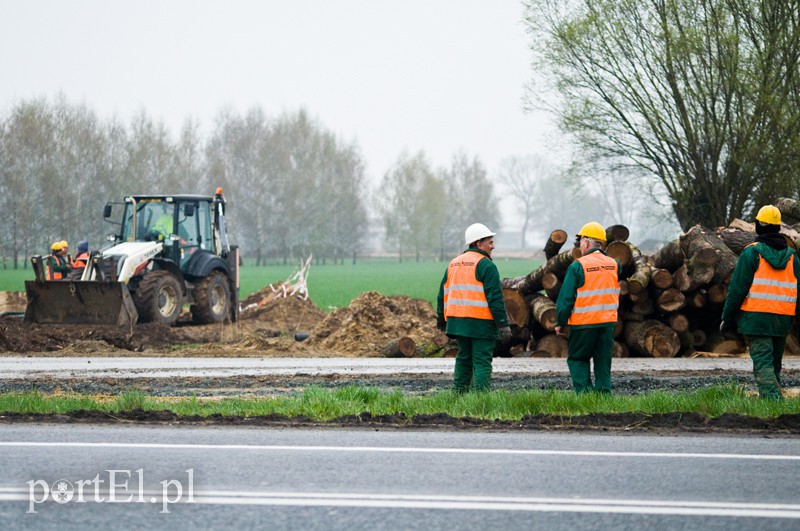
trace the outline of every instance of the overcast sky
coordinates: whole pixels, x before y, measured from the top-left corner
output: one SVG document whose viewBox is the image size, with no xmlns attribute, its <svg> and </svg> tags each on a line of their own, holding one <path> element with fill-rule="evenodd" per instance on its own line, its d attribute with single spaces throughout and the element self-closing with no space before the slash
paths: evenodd
<svg viewBox="0 0 800 531">
<path fill-rule="evenodd" d="M 223 105 L 241 112 L 258 105 L 271 115 L 303 108 L 343 140 L 358 142 L 373 181 L 380 177 L 405 149 L 426 151 L 435 166 L 446 166 L 459 148 L 482 159 L 493 174 L 499 160 L 511 155 L 547 152 L 544 137 L 553 133 L 549 117 L 542 114 L 526 115 L 522 109 L 523 86 L 531 74 L 521 3 L 517 0 L 223 0 L 0 0 L 0 108 L 7 110 L 21 99 L 55 96 L 60 90 L 71 103 L 84 103 L 104 118 L 115 115 L 126 121 L 140 108 L 161 121 L 175 134 L 188 116 L 198 119 L 206 132 Z"/>
</svg>

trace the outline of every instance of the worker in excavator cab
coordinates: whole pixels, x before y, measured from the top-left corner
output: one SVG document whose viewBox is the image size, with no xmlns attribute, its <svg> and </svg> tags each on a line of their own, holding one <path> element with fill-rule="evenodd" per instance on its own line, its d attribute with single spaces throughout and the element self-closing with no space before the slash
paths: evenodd
<svg viewBox="0 0 800 531">
<path fill-rule="evenodd" d="M 174 233 L 174 221 L 170 206 L 162 202 L 161 207 L 162 212 L 150 229 L 148 235 L 148 239 L 158 241 L 164 241 L 166 245 L 170 245 L 171 243 L 169 239 L 170 235 Z"/>
</svg>

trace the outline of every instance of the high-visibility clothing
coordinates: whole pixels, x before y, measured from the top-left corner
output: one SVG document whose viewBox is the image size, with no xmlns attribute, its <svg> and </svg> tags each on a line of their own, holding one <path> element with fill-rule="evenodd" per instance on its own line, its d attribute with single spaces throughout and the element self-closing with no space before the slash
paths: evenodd
<svg viewBox="0 0 800 531">
<path fill-rule="evenodd" d="M 85 268 L 88 262 L 89 258 L 89 252 L 85 252 L 78 254 L 75 258 L 73 265 L 74 268 Z"/>
<path fill-rule="evenodd" d="M 584 284 L 577 289 L 574 305 L 568 321 L 568 325 L 584 325 L 610 323 L 617 321 L 620 288 L 618 280 L 618 266 L 616 260 L 600 252 L 593 252 L 576 259 L 582 266 L 584 277 Z"/>
<path fill-rule="evenodd" d="M 478 281 L 476 277 L 476 268 L 478 263 L 486 257 L 482 254 L 474 251 L 467 251 L 461 255 L 453 259 L 448 266 L 447 280 L 444 286 L 444 311 L 445 319 L 452 317 L 481 319 L 486 320 L 493 320 L 482 282 Z"/>
<path fill-rule="evenodd" d="M 46 260 L 45 274 L 47 280 L 60 280 L 65 278 L 61 270 L 65 264 L 65 260 L 62 256 L 55 254 L 57 255 L 50 255 Z"/>
<path fill-rule="evenodd" d="M 794 315 L 796 310 L 797 292 L 797 279 L 794 272 L 794 254 L 792 254 L 785 268 L 781 270 L 771 266 L 763 256 L 759 255 L 759 265 L 754 275 L 750 289 L 740 308 L 742 311 L 766 313 L 785 315 Z"/>
</svg>

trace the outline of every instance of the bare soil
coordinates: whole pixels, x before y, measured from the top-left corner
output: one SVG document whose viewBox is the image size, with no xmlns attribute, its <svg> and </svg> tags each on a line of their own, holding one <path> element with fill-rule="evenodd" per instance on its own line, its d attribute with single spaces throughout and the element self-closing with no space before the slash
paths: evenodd
<svg viewBox="0 0 800 531">
<path fill-rule="evenodd" d="M 131 329 L 109 326 L 28 324 L 21 320 L 25 302 L 22 293 L 0 296 L 0 355 L 59 356 L 91 356 L 372 357 L 380 356 L 380 348 L 396 338 L 410 337 L 418 344 L 418 351 L 442 356 L 443 348 L 433 346 L 436 316 L 429 302 L 402 296 L 386 297 L 370 291 L 355 299 L 350 306 L 326 314 L 309 299 L 277 296 L 269 286 L 243 300 L 240 322 L 194 327 L 187 312 L 173 328 L 155 324 L 140 324 Z M 522 430 L 552 430 L 561 429 L 701 433 L 726 433 L 779 436 L 800 436 L 800 415 L 785 415 L 777 419 L 758 419 L 729 415 L 712 419 L 695 414 L 598 414 L 568 418 L 531 415 L 520 421 L 481 420 L 432 414 L 408 418 L 402 415 L 376 416 L 366 413 L 325 422 L 276 416 L 248 417 L 179 418 L 170 413 L 136 411 L 112 416 L 95 412 L 80 412 L 68 415 L 34 415 L 0 414 L 0 422 L 135 422 L 216 424 L 287 427 L 362 427 L 371 429 Z M 333 388 L 346 385 L 360 385 L 399 390 L 414 394 L 447 389 L 450 385 L 450 375 L 401 375 L 380 376 L 279 376 L 208 378 L 66 379 L 0 380 L 0 392 L 36 390 L 49 394 L 82 394 L 110 398 L 133 388 L 151 396 L 212 398 L 237 397 L 268 397 L 297 392 L 311 385 Z M 721 372 L 711 374 L 687 371 L 673 374 L 614 374 L 614 393 L 633 394 L 655 390 L 691 390 L 729 381 L 752 387 L 752 375 Z M 566 374 L 545 375 L 494 375 L 493 386 L 500 389 L 571 389 L 571 385 Z M 800 373 L 787 371 L 783 383 L 787 386 L 800 386 Z"/>
</svg>

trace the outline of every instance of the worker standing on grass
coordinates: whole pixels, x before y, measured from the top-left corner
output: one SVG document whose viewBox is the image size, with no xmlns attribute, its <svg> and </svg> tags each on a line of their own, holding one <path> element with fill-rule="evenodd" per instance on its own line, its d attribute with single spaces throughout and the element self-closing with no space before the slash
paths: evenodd
<svg viewBox="0 0 800 531">
<path fill-rule="evenodd" d="M 733 329 L 734 324 L 738 322 L 738 332 L 745 336 L 760 397 L 781 400 L 780 375 L 787 334 L 797 309 L 798 281 L 800 277 L 800 267 L 795 251 L 789 248 L 785 239 L 779 232 L 781 227 L 781 213 L 775 206 L 766 205 L 759 210 L 756 217 L 756 238 L 754 243 L 746 247 L 740 255 L 732 276 L 723 310 L 720 331 L 724 333 Z"/>
<path fill-rule="evenodd" d="M 564 329 L 569 324 L 567 363 L 575 392 L 579 394 L 588 391 L 611 392 L 611 365 L 620 291 L 619 278 L 621 267 L 617 260 L 608 256 L 602 248 L 607 239 L 604 228 L 598 222 L 588 222 L 578 232 L 582 256 L 578 258 L 568 267 L 557 301 L 557 324 L 555 331 L 557 335 L 566 336 Z M 595 381 L 593 386 L 590 371 L 590 360 L 593 360 Z"/>
<path fill-rule="evenodd" d="M 511 333 L 505 308 L 498 269 L 490 258 L 494 247 L 494 234 L 484 224 L 474 223 L 465 230 L 465 242 L 469 249 L 450 262 L 440 286 L 437 302 L 437 327 L 458 341 L 458 352 L 455 362 L 453 390 L 462 394 L 472 389 L 476 391 L 488 391 L 491 385 L 492 359 L 498 338 L 506 343 L 511 339 Z"/>
</svg>

